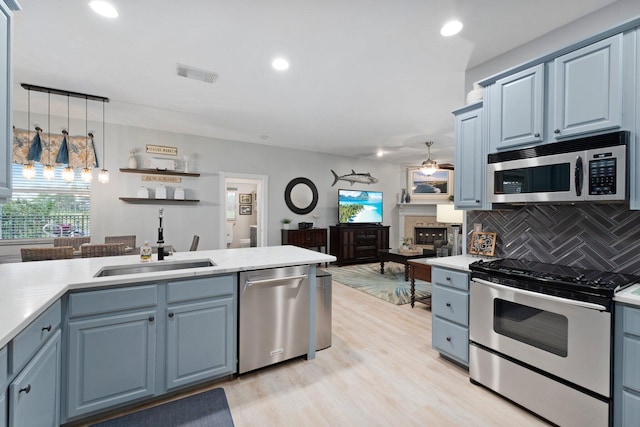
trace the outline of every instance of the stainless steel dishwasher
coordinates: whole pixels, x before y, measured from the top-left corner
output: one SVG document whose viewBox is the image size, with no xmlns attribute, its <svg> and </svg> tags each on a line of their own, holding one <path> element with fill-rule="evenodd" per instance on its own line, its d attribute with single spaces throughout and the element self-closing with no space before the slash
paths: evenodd
<svg viewBox="0 0 640 427">
<path fill-rule="evenodd" d="M 306 354 L 309 348 L 309 321 L 310 311 L 309 266 L 297 266 L 244 272 L 240 273 L 239 326 L 238 373 L 240 374 Z"/>
</svg>

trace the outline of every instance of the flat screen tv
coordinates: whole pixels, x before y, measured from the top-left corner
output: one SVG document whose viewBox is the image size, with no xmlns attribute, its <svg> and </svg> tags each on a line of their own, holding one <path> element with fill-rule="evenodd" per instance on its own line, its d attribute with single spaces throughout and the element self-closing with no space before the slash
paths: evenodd
<svg viewBox="0 0 640 427">
<path fill-rule="evenodd" d="M 363 224 L 382 223 L 383 217 L 383 193 L 379 191 L 368 191 L 356 190 L 338 189 L 339 224 Z"/>
</svg>

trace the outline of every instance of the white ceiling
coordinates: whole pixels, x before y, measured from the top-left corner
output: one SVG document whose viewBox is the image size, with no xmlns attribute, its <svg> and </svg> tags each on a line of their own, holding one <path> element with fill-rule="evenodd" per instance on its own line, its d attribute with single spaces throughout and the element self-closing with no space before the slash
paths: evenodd
<svg viewBox="0 0 640 427">
<path fill-rule="evenodd" d="M 453 125 L 452 110 L 465 104 L 464 70 L 484 62 L 608 4 L 614 0 L 192 0 L 181 2 L 162 0 L 111 0 L 121 15 L 113 20 L 98 16 L 87 7 L 88 0 L 18 0 L 23 9 L 15 14 L 14 39 L 14 110 L 26 111 L 27 97 L 20 82 L 108 97 L 107 122 L 213 137 L 374 159 L 378 148 L 388 153 L 383 159 L 398 163 L 418 164 L 426 158 L 425 140 L 434 140 L 431 157 L 439 162 L 453 162 Z M 176 63 L 216 72 L 219 76 L 213 85 L 176 76 Z M 454 16 L 466 24 L 461 34 L 445 39 L 438 34 L 442 24 Z M 287 72 L 277 72 L 270 67 L 273 57 L 286 56 L 292 65 Z"/>
</svg>

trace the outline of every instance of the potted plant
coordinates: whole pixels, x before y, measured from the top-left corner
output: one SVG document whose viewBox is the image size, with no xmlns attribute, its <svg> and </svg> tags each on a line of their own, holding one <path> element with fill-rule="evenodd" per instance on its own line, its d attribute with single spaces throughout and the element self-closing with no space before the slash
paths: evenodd
<svg viewBox="0 0 640 427">
<path fill-rule="evenodd" d="M 288 218 L 285 218 L 281 220 L 282 225 L 283 229 L 284 229 L 288 230 L 290 227 L 290 223 L 291 225 L 292 220 Z"/>
<path fill-rule="evenodd" d="M 409 249 L 411 242 L 411 238 L 407 237 L 403 237 L 402 240 L 402 249 L 407 250 Z"/>
</svg>

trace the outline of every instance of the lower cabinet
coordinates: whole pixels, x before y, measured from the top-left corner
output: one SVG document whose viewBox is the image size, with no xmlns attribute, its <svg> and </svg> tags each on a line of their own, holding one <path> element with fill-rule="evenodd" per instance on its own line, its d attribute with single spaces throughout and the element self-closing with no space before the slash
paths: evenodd
<svg viewBox="0 0 640 427">
<path fill-rule="evenodd" d="M 616 304 L 615 320 L 614 347 L 614 426 L 640 426 L 640 372 L 637 365 L 640 358 L 640 308 L 633 307 L 622 304 Z"/>
<path fill-rule="evenodd" d="M 197 382 L 230 374 L 236 372 L 235 349 L 235 299 L 234 295 L 235 281 L 229 276 L 172 282 L 168 284 L 166 336 L 166 389 L 170 390 Z"/>
<path fill-rule="evenodd" d="M 432 347 L 442 355 L 468 368 L 469 360 L 469 273 L 461 271 L 457 271 L 439 267 L 432 267 Z"/>
<path fill-rule="evenodd" d="M 54 334 L 30 361 L 10 385 L 8 390 L 9 400 L 9 427 L 54 427 L 60 424 L 59 404 L 61 345 L 61 333 L 58 329 Z"/>
<path fill-rule="evenodd" d="M 65 422 L 74 420 L 165 393 L 175 389 L 234 373 L 236 369 L 236 275 L 225 275 L 72 293 L 68 296 L 67 351 L 68 355 Z"/>
<path fill-rule="evenodd" d="M 0 394 L 0 427 L 6 427 L 8 422 L 7 417 L 7 405 L 6 394 L 3 390 Z"/>
</svg>

